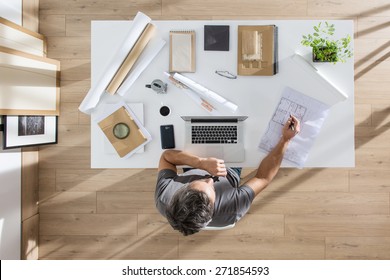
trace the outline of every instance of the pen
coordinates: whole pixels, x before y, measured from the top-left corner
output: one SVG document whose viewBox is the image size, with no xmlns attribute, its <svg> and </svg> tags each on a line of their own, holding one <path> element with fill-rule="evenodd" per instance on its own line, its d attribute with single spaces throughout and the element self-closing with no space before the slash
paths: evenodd
<svg viewBox="0 0 390 280">
<path fill-rule="evenodd" d="M 295 130 L 294 125 L 294 121 L 292 116 L 290 113 L 291 123 L 289 126 L 289 130 L 290 128 L 293 132 Z"/>
</svg>

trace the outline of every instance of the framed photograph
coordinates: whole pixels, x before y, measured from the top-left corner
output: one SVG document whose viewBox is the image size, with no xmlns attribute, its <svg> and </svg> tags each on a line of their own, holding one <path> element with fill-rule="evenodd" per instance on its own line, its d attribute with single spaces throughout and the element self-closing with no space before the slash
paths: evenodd
<svg viewBox="0 0 390 280">
<path fill-rule="evenodd" d="M 3 123 L 4 127 L 3 136 L 3 149 L 8 149 L 49 144 L 56 144 L 57 142 L 58 116 L 3 116 Z"/>
</svg>

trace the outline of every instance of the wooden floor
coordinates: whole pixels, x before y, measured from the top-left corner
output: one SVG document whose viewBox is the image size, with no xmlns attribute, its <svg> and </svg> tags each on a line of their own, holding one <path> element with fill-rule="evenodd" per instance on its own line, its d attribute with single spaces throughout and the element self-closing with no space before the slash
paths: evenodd
<svg viewBox="0 0 390 280">
<path fill-rule="evenodd" d="M 40 246 L 39 259 L 390 259 L 390 24 L 390 5 L 388 0 L 365 1 L 355 0 L 179 0 L 40 0 L 40 32 L 48 38 L 48 57 L 61 60 L 62 73 L 61 84 L 61 115 L 59 119 L 59 144 L 40 149 Z M 90 168 L 90 121 L 88 116 L 79 112 L 77 108 L 90 87 L 90 21 L 104 19 L 115 20 L 132 19 L 139 10 L 156 19 L 353 19 L 355 24 L 355 89 L 356 169 L 326 169 L 282 170 L 269 188 L 256 199 L 248 215 L 231 230 L 220 232 L 205 232 L 189 237 L 183 237 L 173 231 L 156 211 L 153 201 L 156 169 L 103 170 Z M 251 170 L 245 170 L 245 175 L 251 174 Z"/>
</svg>

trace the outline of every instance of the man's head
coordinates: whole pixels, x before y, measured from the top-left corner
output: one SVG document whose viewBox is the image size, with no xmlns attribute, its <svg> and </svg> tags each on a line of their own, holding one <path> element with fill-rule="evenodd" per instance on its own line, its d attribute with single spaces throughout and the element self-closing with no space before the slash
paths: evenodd
<svg viewBox="0 0 390 280">
<path fill-rule="evenodd" d="M 166 212 L 167 218 L 172 227 L 180 232 L 184 235 L 190 235 L 200 231 L 203 228 L 209 223 L 212 217 L 213 213 L 215 198 L 215 191 L 213 185 L 213 179 L 209 178 L 207 179 L 195 180 L 175 193 Z"/>
</svg>

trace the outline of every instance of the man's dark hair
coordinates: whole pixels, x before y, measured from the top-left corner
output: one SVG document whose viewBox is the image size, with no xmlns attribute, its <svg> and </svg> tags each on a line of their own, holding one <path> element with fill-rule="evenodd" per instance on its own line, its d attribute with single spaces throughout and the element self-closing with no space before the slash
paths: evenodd
<svg viewBox="0 0 390 280">
<path fill-rule="evenodd" d="M 167 220 L 174 229 L 180 231 L 185 236 L 193 234 L 198 232 L 207 225 L 207 223 L 211 220 L 213 212 L 213 206 L 208 196 L 204 192 L 190 188 L 191 184 L 190 184 L 176 192 L 166 210 Z"/>
</svg>

